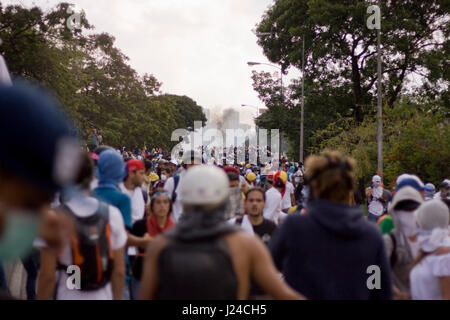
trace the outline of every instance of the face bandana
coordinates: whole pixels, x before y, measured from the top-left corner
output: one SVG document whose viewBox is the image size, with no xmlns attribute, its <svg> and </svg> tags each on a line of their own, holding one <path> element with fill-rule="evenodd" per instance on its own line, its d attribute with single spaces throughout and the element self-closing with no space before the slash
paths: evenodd
<svg viewBox="0 0 450 320">
<path fill-rule="evenodd" d="M 6 221 L 4 227 L 3 232 L 0 236 L 0 261 L 7 261 L 25 257 L 31 250 L 33 242 L 38 234 L 39 224 L 39 215 L 36 213 L 27 212 L 19 210 L 12 210 L 3 213 Z"/>
<path fill-rule="evenodd" d="M 413 213 L 412 212 L 404 211 L 398 211 L 397 213 L 397 217 L 399 225 L 399 227 L 404 235 L 407 237 L 411 237 L 417 234 L 417 226 L 415 218 Z"/>
</svg>

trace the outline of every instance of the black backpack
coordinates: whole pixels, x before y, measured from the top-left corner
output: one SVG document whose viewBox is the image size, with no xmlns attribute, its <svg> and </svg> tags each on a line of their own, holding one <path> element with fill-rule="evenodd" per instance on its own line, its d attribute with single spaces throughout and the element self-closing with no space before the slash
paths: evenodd
<svg viewBox="0 0 450 320">
<path fill-rule="evenodd" d="M 76 229 L 76 235 L 71 238 L 72 264 L 76 265 L 80 268 L 81 284 L 81 290 L 86 291 L 96 290 L 105 286 L 111 280 L 113 254 L 111 244 L 111 230 L 109 222 L 109 211 L 107 203 L 99 202 L 99 207 L 95 213 L 88 217 L 79 217 L 75 215 L 67 205 L 62 205 L 61 209 L 70 214 L 75 223 Z M 58 268 L 65 273 L 68 267 L 59 263 Z"/>
<path fill-rule="evenodd" d="M 182 241 L 171 238 L 166 248 L 164 248 L 159 257 L 159 287 L 157 299 L 164 300 L 223 300 L 235 300 L 237 293 L 237 280 L 227 245 L 221 236 L 193 241 Z"/>
</svg>

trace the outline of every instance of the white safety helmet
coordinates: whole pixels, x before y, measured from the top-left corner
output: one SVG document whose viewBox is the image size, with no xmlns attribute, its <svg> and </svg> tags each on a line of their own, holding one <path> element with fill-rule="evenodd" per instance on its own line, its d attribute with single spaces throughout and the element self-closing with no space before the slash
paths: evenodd
<svg viewBox="0 0 450 320">
<path fill-rule="evenodd" d="M 225 202 L 229 196 L 229 181 L 227 176 L 224 171 L 212 165 L 198 165 L 200 166 L 195 166 L 187 170 L 180 182 L 180 187 L 181 197 L 183 204 L 194 205 L 219 205 Z"/>
</svg>

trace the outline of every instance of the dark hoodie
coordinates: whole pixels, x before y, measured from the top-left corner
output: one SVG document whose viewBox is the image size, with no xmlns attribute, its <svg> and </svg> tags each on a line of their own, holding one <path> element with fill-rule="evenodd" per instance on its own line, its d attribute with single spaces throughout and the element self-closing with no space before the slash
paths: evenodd
<svg viewBox="0 0 450 320">
<path fill-rule="evenodd" d="M 271 253 L 277 268 L 283 272 L 286 280 L 290 286 L 310 299 L 345 299 L 351 300 L 392 299 L 392 291 L 390 267 L 386 257 L 384 245 L 381 234 L 375 226 L 365 220 L 361 208 L 342 205 L 322 200 L 312 200 L 308 208 L 308 214 L 303 216 L 295 215 L 289 216 L 275 233 L 270 244 Z M 375 274 L 374 271 L 367 272 L 367 268 L 372 265 L 379 266 L 381 288 L 369 290 L 367 284 L 369 277 Z M 375 283 L 369 279 L 370 284 Z"/>
</svg>

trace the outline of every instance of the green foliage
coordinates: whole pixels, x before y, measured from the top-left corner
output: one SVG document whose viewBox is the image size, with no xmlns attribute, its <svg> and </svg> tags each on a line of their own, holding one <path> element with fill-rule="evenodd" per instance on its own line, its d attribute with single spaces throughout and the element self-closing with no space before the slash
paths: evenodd
<svg viewBox="0 0 450 320">
<path fill-rule="evenodd" d="M 324 130 L 330 124 L 340 123 L 342 118 L 353 118 L 353 128 L 362 125 L 366 117 L 371 119 L 375 116 L 377 68 L 377 31 L 367 29 L 366 21 L 369 16 L 366 12 L 368 5 L 379 3 L 377 1 L 289 0 L 278 0 L 267 10 L 256 28 L 257 32 L 269 34 L 259 37 L 258 43 L 269 60 L 280 65 L 284 71 L 291 67 L 302 68 L 302 39 L 305 39 L 305 145 L 307 150 L 318 149 L 320 141 L 308 139 L 318 131 Z M 429 98 L 440 96 L 444 102 L 436 108 L 449 110 L 449 70 L 448 66 L 450 30 L 449 1 L 433 0 L 425 2 L 418 0 L 381 1 L 381 40 L 383 59 L 382 78 L 383 98 L 386 108 L 392 108 L 403 95 L 413 92 L 418 97 Z M 300 102 L 301 82 L 297 81 L 291 84 L 284 101 L 280 103 L 280 85 L 267 73 L 261 73 L 253 76 L 254 87 L 270 111 L 259 119 L 261 125 L 277 126 L 284 130 L 290 141 L 290 156 L 297 156 L 299 152 Z M 412 89 L 411 76 L 420 78 L 420 86 Z M 349 144 L 358 142 L 348 140 Z"/>
<path fill-rule="evenodd" d="M 81 138 L 87 140 L 93 128 L 101 130 L 106 144 L 117 147 L 125 146 L 135 148 L 147 145 L 167 148 L 171 147 L 170 134 L 175 128 L 187 128 L 196 120 L 205 121 L 205 116 L 199 106 L 191 98 L 185 97 L 160 95 L 161 84 L 153 75 L 147 74 L 140 76 L 128 63 L 128 59 L 114 44 L 115 38 L 105 33 L 95 34 L 86 32 L 94 28 L 88 22 L 83 11 L 81 15 L 81 27 L 70 31 L 66 25 L 68 3 L 61 3 L 47 13 L 36 7 L 28 9 L 19 6 L 11 6 L 3 7 L 0 1 L 0 37 L 3 41 L 0 52 L 5 58 L 13 76 L 18 76 L 37 82 L 51 90 L 60 101 L 78 128 Z"/>
<path fill-rule="evenodd" d="M 392 109 L 386 107 L 383 119 L 383 128 L 384 182 L 386 186 L 393 186 L 398 175 L 405 173 L 411 173 L 417 175 L 426 182 L 431 182 L 437 185 L 446 177 L 450 176 L 450 147 L 450 128 L 448 119 L 442 111 L 434 111 L 436 103 L 417 105 L 406 98 L 400 103 L 394 105 Z M 376 140 L 377 128 L 377 122 L 376 117 L 366 118 L 361 125 L 356 125 L 353 118 L 340 118 L 334 122 L 329 124 L 326 129 L 316 132 L 311 139 L 314 146 L 310 151 L 316 153 L 325 148 L 337 149 L 355 158 L 358 162 L 357 177 L 367 185 L 377 169 L 377 144 Z"/>
</svg>

